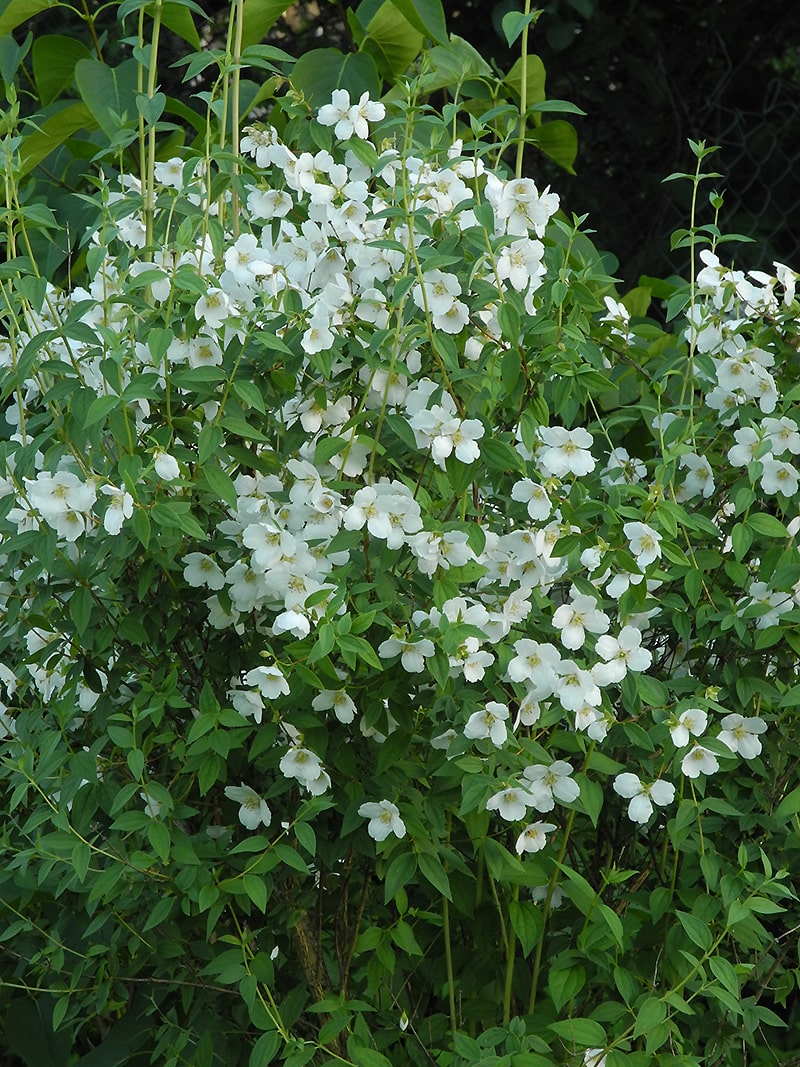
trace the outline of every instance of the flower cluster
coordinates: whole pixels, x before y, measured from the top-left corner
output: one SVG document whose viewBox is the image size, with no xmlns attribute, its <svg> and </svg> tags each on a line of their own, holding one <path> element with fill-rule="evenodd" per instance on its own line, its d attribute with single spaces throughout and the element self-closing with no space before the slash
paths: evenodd
<svg viewBox="0 0 800 1067">
<path fill-rule="evenodd" d="M 127 178 L 86 241 L 90 278 L 71 292 L 37 281 L 38 305 L 25 294 L 13 339 L 0 345 L 10 384 L 4 411 L 0 744 L 34 744 L 25 711 L 36 707 L 103 765 L 103 788 L 118 787 L 113 829 L 142 835 L 164 863 L 166 825 L 221 845 L 242 828 L 259 835 L 235 848 L 270 846 L 262 871 L 347 879 L 375 844 L 397 894 L 417 870 L 448 901 L 452 879 L 470 872 L 452 842 L 483 849 L 493 888 L 513 869 L 512 927 L 527 937 L 538 898 L 552 906 L 572 835 L 603 820 L 634 851 L 645 834 L 674 845 L 688 795 L 706 797 L 729 767 L 752 774 L 797 669 L 800 559 L 797 552 L 800 419 L 794 405 L 796 277 L 784 267 L 771 276 L 730 272 L 705 253 L 694 302 L 667 345 L 610 293 L 610 281 L 560 213 L 555 193 L 490 170 L 475 145 L 397 150 L 400 118 L 369 98 L 338 89 L 314 120 L 290 97 L 291 123 L 247 128 L 235 192 L 210 200 L 211 161 L 171 160 L 158 165 L 157 252 L 148 246 L 137 182 Z M 248 906 L 263 907 L 264 884 L 247 870 L 240 879 Z M 619 937 L 615 910 L 583 901 L 581 884 L 574 894 Z M 411 927 L 399 919 L 393 932 L 411 944 Z M 204 903 L 236 877 L 203 888 Z M 327 838 L 317 853 L 316 820 Z"/>
</svg>

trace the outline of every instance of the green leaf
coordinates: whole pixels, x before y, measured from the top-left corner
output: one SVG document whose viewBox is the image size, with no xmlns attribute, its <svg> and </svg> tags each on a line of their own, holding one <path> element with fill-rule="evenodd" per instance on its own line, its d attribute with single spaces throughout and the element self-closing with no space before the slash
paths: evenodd
<svg viewBox="0 0 800 1067">
<path fill-rule="evenodd" d="M 92 614 L 93 600 L 91 590 L 85 586 L 79 586 L 73 593 L 69 601 L 69 612 L 76 629 L 77 636 L 82 637 L 86 631 Z"/>
<path fill-rule="evenodd" d="M 151 98 L 143 93 L 137 93 L 135 99 L 136 107 L 139 113 L 148 125 L 155 126 L 162 114 L 166 103 L 166 95 L 160 92 L 155 92 Z"/>
<path fill-rule="evenodd" d="M 148 547 L 151 533 L 151 524 L 147 512 L 142 508 L 136 508 L 131 519 L 131 525 L 135 535 L 142 545 L 145 550 Z"/>
<path fill-rule="evenodd" d="M 576 114 L 585 116 L 587 114 L 576 105 L 568 101 L 553 99 L 551 100 L 543 100 L 528 106 L 528 111 L 543 112 L 552 112 Z"/>
<path fill-rule="evenodd" d="M 696 916 L 676 909 L 675 914 L 687 934 L 692 942 L 704 951 L 710 949 L 712 942 L 712 935 L 707 923 L 703 921 Z"/>
<path fill-rule="evenodd" d="M 98 123 L 87 106 L 82 103 L 72 103 L 55 111 L 46 120 L 37 122 L 38 129 L 22 139 L 20 150 L 21 163 L 20 172 L 23 176 L 29 173 L 63 143 L 80 130 L 90 131 L 98 128 Z"/>
<path fill-rule="evenodd" d="M 19 26 L 41 12 L 61 5 L 59 0 L 6 0 L 0 7 L 0 37 L 4 37 L 10 33 Z"/>
<path fill-rule="evenodd" d="M 238 498 L 234 484 L 230 476 L 218 466 L 208 463 L 203 469 L 203 477 L 213 492 L 223 501 L 235 510 Z"/>
<path fill-rule="evenodd" d="M 547 1028 L 561 1038 L 579 1047 L 604 1047 L 606 1043 L 606 1035 L 601 1025 L 592 1019 L 582 1018 L 573 1018 L 550 1023 Z"/>
<path fill-rule="evenodd" d="M 126 761 L 132 776 L 137 780 L 141 779 L 144 768 L 144 755 L 142 751 L 138 749 L 130 749 L 126 755 Z"/>
<path fill-rule="evenodd" d="M 787 823 L 795 814 L 800 813 L 800 787 L 796 787 L 792 791 L 782 798 L 774 813 L 774 817 L 778 823 Z"/>
<path fill-rule="evenodd" d="M 338 88 L 349 90 L 351 101 L 357 101 L 364 92 L 368 93 L 371 99 L 376 99 L 380 96 L 381 82 L 375 63 L 371 56 L 363 53 L 345 55 L 337 48 L 313 49 L 299 58 L 293 70 L 291 80 L 296 90 L 302 93 L 311 106 L 316 109 L 330 102 L 333 91 Z"/>
<path fill-rule="evenodd" d="M 540 9 L 525 13 L 517 11 L 509 11 L 503 17 L 501 22 L 503 33 L 506 39 L 508 45 L 510 48 L 522 33 L 524 29 L 537 20 L 543 11 Z"/>
<path fill-rule="evenodd" d="M 283 1039 L 278 1032 L 269 1032 L 261 1035 L 254 1045 L 250 1054 L 248 1067 L 265 1067 L 274 1061 L 283 1044 Z"/>
<path fill-rule="evenodd" d="M 188 502 L 178 501 L 155 502 L 150 511 L 150 518 L 159 526 L 176 529 L 200 541 L 206 541 L 206 532 L 196 519 L 190 515 Z"/>
<path fill-rule="evenodd" d="M 647 998 L 638 1009 L 633 1031 L 633 1037 L 637 1038 L 663 1022 L 667 1014 L 666 1004 L 659 998 L 653 996 Z"/>
<path fill-rule="evenodd" d="M 265 913 L 267 907 L 268 897 L 266 885 L 262 878 L 254 874 L 242 874 L 242 884 L 246 894 L 260 912 Z"/>
<path fill-rule="evenodd" d="M 570 966 L 568 967 L 553 967 L 550 971 L 548 981 L 548 990 L 557 1010 L 561 1012 L 562 1008 L 578 994 L 585 984 L 586 980 L 586 970 L 581 966 Z"/>
<path fill-rule="evenodd" d="M 244 418 L 233 416 L 229 416 L 221 419 L 221 425 L 226 429 L 236 436 L 246 440 L 252 440 L 265 443 L 270 440 L 258 429 L 249 424 Z"/>
<path fill-rule="evenodd" d="M 189 7 L 185 3 L 169 1 L 163 4 L 162 13 L 162 21 L 169 29 L 183 40 L 187 42 L 198 52 L 201 48 L 201 40 L 191 15 Z M 192 8 L 197 14 L 197 7 L 192 4 Z"/>
<path fill-rule="evenodd" d="M 362 49 L 376 55 L 389 80 L 393 79 L 405 72 L 420 52 L 423 42 L 423 34 L 413 27 L 400 11 L 393 0 L 385 0 L 371 20 L 366 29 L 367 35 L 361 45 Z"/>
<path fill-rule="evenodd" d="M 756 512 L 749 515 L 746 520 L 746 525 L 756 533 L 766 537 L 775 538 L 788 538 L 790 535 L 785 525 L 778 519 L 775 516 L 765 513 Z"/>
<path fill-rule="evenodd" d="M 394 856 L 388 866 L 384 880 L 384 894 L 386 903 L 394 899 L 399 891 L 411 880 L 417 870 L 417 861 L 413 852 L 403 852 Z"/>
<path fill-rule="evenodd" d="M 479 441 L 481 460 L 489 469 L 500 470 L 506 472 L 524 472 L 524 465 L 521 455 L 509 444 L 495 438 L 484 438 Z"/>
<path fill-rule="evenodd" d="M 370 644 L 365 639 L 349 634 L 341 634 L 336 639 L 337 644 L 342 651 L 350 652 L 378 670 L 383 671 L 383 665 L 377 654 Z"/>
<path fill-rule="evenodd" d="M 543 933 L 544 925 L 542 910 L 537 904 L 531 901 L 513 901 L 509 902 L 509 915 L 513 929 L 519 941 L 523 951 L 523 956 L 527 957 L 538 943 Z"/>
<path fill-rule="evenodd" d="M 426 93 L 447 87 L 460 86 L 467 80 L 479 78 L 493 78 L 493 73 L 491 67 L 474 47 L 462 38 L 452 34 L 449 43 L 435 47 L 428 52 L 427 57 L 432 69 L 426 75 L 423 82 Z"/>
<path fill-rule="evenodd" d="M 391 0 L 411 26 L 424 36 L 429 37 L 438 44 L 443 45 L 448 41 L 448 35 L 445 14 L 441 0 Z"/>
<path fill-rule="evenodd" d="M 556 120 L 542 124 L 533 131 L 529 131 L 525 137 L 570 174 L 576 174 L 573 165 L 577 155 L 578 143 L 576 130 L 570 123 L 564 120 Z"/>
<path fill-rule="evenodd" d="M 92 58 L 88 48 L 80 41 L 72 37 L 57 35 L 43 35 L 34 40 L 32 51 L 33 69 L 40 100 L 43 105 L 51 104 L 63 90 L 73 82 L 75 66 L 81 59 Z"/>
<path fill-rule="evenodd" d="M 358 1067 L 392 1067 L 391 1061 L 375 1050 L 367 1048 L 352 1047 L 348 1042 L 348 1051 L 351 1058 Z"/>
<path fill-rule="evenodd" d="M 447 875 L 441 862 L 435 854 L 428 852 L 421 852 L 418 857 L 418 868 L 425 878 L 448 900 L 452 900 L 452 893 Z"/>
<path fill-rule="evenodd" d="M 216 451 L 223 439 L 224 435 L 222 428 L 215 424 L 209 423 L 205 423 L 200 430 L 198 437 L 198 462 L 202 467 Z"/>
<path fill-rule="evenodd" d="M 151 845 L 159 858 L 166 863 L 169 857 L 171 839 L 169 830 L 166 824 L 156 819 L 151 822 L 148 828 L 147 835 Z"/>
<path fill-rule="evenodd" d="M 595 890 L 585 878 L 577 872 L 562 864 L 558 864 L 559 868 L 567 877 L 567 882 L 562 884 L 563 891 L 582 913 L 586 916 L 596 907 L 597 895 Z"/>
<path fill-rule="evenodd" d="M 101 396 L 94 399 L 90 405 L 84 420 L 84 429 L 96 423 L 104 421 L 107 415 L 116 408 L 120 406 L 120 398 L 117 396 Z"/>
<path fill-rule="evenodd" d="M 242 32 L 242 44 L 243 48 L 258 44 L 263 40 L 267 33 L 289 6 L 285 0 L 244 0 Z"/>
<path fill-rule="evenodd" d="M 713 974 L 732 995 L 739 996 L 740 988 L 739 978 L 733 965 L 725 958 L 718 956 L 712 956 L 708 961 L 709 966 Z"/>
<path fill-rule="evenodd" d="M 244 380 L 235 380 L 232 387 L 234 393 L 243 401 L 250 406 L 256 409 L 260 414 L 266 414 L 266 409 L 261 391 L 255 383 Z"/>
<path fill-rule="evenodd" d="M 76 83 L 82 99 L 109 140 L 113 141 L 122 129 L 133 128 L 136 122 L 137 110 L 136 101 L 138 81 L 138 64 L 134 59 L 127 60 L 113 68 L 96 59 L 88 58 L 78 62 L 75 67 Z"/>
<path fill-rule="evenodd" d="M 83 883 L 87 873 L 91 856 L 91 848 L 87 842 L 79 841 L 73 848 L 71 856 L 71 861 L 76 873 L 79 882 Z"/>
</svg>

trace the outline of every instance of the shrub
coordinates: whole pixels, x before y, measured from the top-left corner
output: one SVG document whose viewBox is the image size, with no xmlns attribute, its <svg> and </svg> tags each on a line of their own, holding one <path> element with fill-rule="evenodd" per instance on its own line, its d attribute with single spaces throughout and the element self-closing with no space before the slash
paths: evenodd
<svg viewBox="0 0 800 1067">
<path fill-rule="evenodd" d="M 414 83 L 387 105 L 338 89 L 315 115 L 299 92 L 280 98 L 266 123 L 245 129 L 239 156 L 211 150 L 155 163 L 145 179 L 102 171 L 85 242 L 87 286 L 53 286 L 28 255 L 5 269 L 3 569 L 3 763 L 7 789 L 4 995 L 23 1012 L 30 1002 L 73 1051 L 118 1049 L 123 1062 L 506 1065 L 745 1063 L 795 986 L 781 925 L 796 896 L 787 874 L 796 846 L 797 595 L 797 307 L 792 270 L 751 277 L 718 261 L 719 229 L 693 219 L 674 243 L 690 248 L 691 280 L 665 285 L 667 328 L 643 288 L 620 298 L 579 218 L 565 219 L 554 194 L 503 170 L 492 131 L 476 120 L 454 142 L 453 123 L 419 101 Z M 694 143 L 696 195 L 709 149 Z M 29 1058 L 29 1039 L 9 1036 L 10 1046 Z"/>
</svg>

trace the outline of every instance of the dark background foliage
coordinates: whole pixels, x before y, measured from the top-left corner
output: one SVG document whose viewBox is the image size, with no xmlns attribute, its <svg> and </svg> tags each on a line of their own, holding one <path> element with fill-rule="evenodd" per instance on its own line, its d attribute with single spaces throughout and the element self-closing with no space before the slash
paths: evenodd
<svg viewBox="0 0 800 1067">
<path fill-rule="evenodd" d="M 548 71 L 548 97 L 571 100 L 588 113 L 586 117 L 571 116 L 579 134 L 579 152 L 574 176 L 561 171 L 538 153 L 530 155 L 527 171 L 557 189 L 567 210 L 589 215 L 599 245 L 619 258 L 618 275 L 633 285 L 642 273 L 662 277 L 682 268 L 685 256 L 669 254 L 669 233 L 687 223 L 689 188 L 685 183 L 661 184 L 665 175 L 692 167 L 686 138 L 703 139 L 722 148 L 713 161 L 727 194 L 720 221 L 723 231 L 750 235 L 754 245 L 728 245 L 727 254 L 748 267 L 769 267 L 774 259 L 796 265 L 800 260 L 800 6 L 794 0 L 735 0 L 550 0 L 530 39 Z M 296 56 L 323 44 L 349 48 L 347 8 L 359 6 L 354 0 L 304 0 L 288 9 L 268 38 Z M 491 63 L 507 71 L 518 54 L 507 49 L 500 27 L 504 13 L 523 7 L 519 0 L 443 0 L 450 29 L 471 42 Z M 207 0 L 203 7 L 210 17 L 202 35 L 209 43 L 224 44 L 229 6 L 228 0 Z M 61 11 L 37 18 L 37 32 L 63 32 Z M 185 55 L 185 44 L 166 32 L 163 48 Z M 179 94 L 183 67 L 173 68 L 175 84 L 161 87 Z M 114 11 L 109 10 L 109 48 L 114 49 Z"/>
</svg>

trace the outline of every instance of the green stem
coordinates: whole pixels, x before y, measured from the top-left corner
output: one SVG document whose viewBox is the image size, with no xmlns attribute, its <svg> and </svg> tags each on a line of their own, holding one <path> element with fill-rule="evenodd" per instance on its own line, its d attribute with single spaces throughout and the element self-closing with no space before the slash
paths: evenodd
<svg viewBox="0 0 800 1067">
<path fill-rule="evenodd" d="M 148 130 L 147 159 L 145 206 L 146 245 L 150 246 L 153 242 L 153 222 L 155 194 L 154 189 L 155 180 L 154 176 L 156 143 L 156 123 L 152 122 Z M 148 78 L 147 97 L 151 101 L 155 93 L 158 69 L 157 65 L 159 40 L 163 11 L 163 0 L 155 0 L 155 7 L 153 13 L 153 27 Z"/>
<path fill-rule="evenodd" d="M 557 861 L 550 879 L 543 907 L 543 921 L 542 934 L 536 947 L 531 984 L 528 1014 L 533 1014 L 536 1004 L 543 949 L 550 910 L 552 897 L 558 881 L 559 871 L 558 864 L 562 863 L 565 855 L 575 815 L 575 809 L 572 809 L 569 814 Z"/>
<path fill-rule="evenodd" d="M 233 71 L 231 101 L 232 119 L 232 151 L 235 158 L 233 164 L 232 201 L 232 224 L 234 240 L 239 236 L 239 208 L 237 184 L 236 180 L 239 172 L 238 160 L 240 152 L 239 140 L 240 136 L 239 124 L 240 94 L 240 76 L 244 7 L 244 0 L 235 0 L 235 25 L 233 55 L 234 66 Z"/>
<path fill-rule="evenodd" d="M 443 921 L 445 952 L 449 1002 L 449 1007 L 451 1031 L 455 1034 L 457 1027 L 454 974 L 453 966 L 450 921 L 449 904 L 447 897 L 442 897 L 443 910 Z"/>
<path fill-rule="evenodd" d="M 507 944 L 506 967 L 503 1006 L 503 1025 L 507 1026 L 510 1020 L 511 1010 L 511 1002 L 516 945 L 516 940 L 510 916 L 509 917 Z M 517 902 L 519 898 L 519 885 L 514 885 L 513 901 Z"/>
<path fill-rule="evenodd" d="M 527 21 L 522 31 L 521 44 L 521 61 L 520 106 L 520 124 L 517 142 L 517 150 L 515 172 L 516 178 L 521 178 L 523 167 L 523 159 L 526 134 L 527 88 L 527 66 L 529 25 Z M 530 14 L 531 6 L 531 0 L 525 0 L 524 13 L 526 17 Z"/>
</svg>

